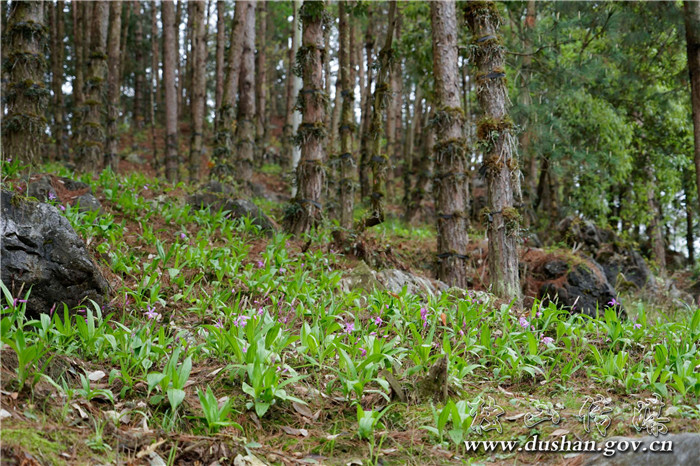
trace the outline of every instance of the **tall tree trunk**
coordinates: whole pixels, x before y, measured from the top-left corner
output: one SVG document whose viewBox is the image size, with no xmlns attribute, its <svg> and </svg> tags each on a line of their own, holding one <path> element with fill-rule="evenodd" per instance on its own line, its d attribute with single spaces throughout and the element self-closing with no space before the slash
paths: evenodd
<svg viewBox="0 0 700 466">
<path fill-rule="evenodd" d="M 468 218 L 468 166 L 466 154 L 466 141 L 464 137 L 464 116 L 460 100 L 459 83 L 456 12 L 454 0 L 431 2 L 431 12 L 433 65 L 436 112 L 434 119 L 437 139 L 434 152 L 435 175 L 433 181 L 438 234 L 437 249 L 438 277 L 449 285 L 463 288 L 467 287 L 467 268 L 466 263 L 468 238 L 467 234 Z"/>
<path fill-rule="evenodd" d="M 55 142 L 55 160 L 68 160 L 68 152 L 65 137 L 65 130 L 64 97 L 62 88 L 63 84 L 63 72 L 64 50 L 63 40 L 65 35 L 64 22 L 64 1 L 59 1 L 54 5 L 49 5 L 51 17 L 51 56 L 52 78 L 52 89 L 54 94 L 53 105 L 53 111 L 54 123 L 52 132 Z"/>
<path fill-rule="evenodd" d="M 242 22 L 242 41 L 241 64 L 239 86 L 239 102 L 237 110 L 236 139 L 236 172 L 243 187 L 244 191 L 248 191 L 252 177 L 255 143 L 255 116 L 256 112 L 255 89 L 255 16 L 256 2 L 239 0 L 240 5 L 243 9 L 241 18 Z"/>
<path fill-rule="evenodd" d="M 118 165 L 118 152 L 117 124 L 119 116 L 120 76 L 120 58 L 121 49 L 120 44 L 122 8 L 120 2 L 111 2 L 109 5 L 109 20 L 108 43 L 107 51 L 108 65 L 107 98 L 108 111 L 107 120 L 107 144 L 104 163 L 106 167 L 110 167 L 116 172 Z"/>
<path fill-rule="evenodd" d="M 138 0 L 133 0 L 133 7 L 135 14 L 134 40 L 135 44 L 134 92 L 133 109 L 133 120 L 137 128 L 142 128 L 144 121 L 144 75 L 146 66 L 144 62 L 143 19 L 142 3 Z"/>
<path fill-rule="evenodd" d="M 222 98 L 222 104 L 217 110 L 218 130 L 215 137 L 216 141 L 216 147 L 213 153 L 214 166 L 210 174 L 211 178 L 230 183 L 234 182 L 234 170 L 233 166 L 234 160 L 234 138 L 236 127 L 235 116 L 236 98 L 240 76 L 241 56 L 243 44 L 242 40 L 243 14 L 243 2 L 237 2 L 231 28 L 231 41 L 226 66 L 226 76 Z"/>
<path fill-rule="evenodd" d="M 217 112 L 219 108 L 221 108 L 224 89 L 224 80 L 225 76 L 224 72 L 225 68 L 225 60 L 224 58 L 226 45 L 225 36 L 225 2 L 221 0 L 216 1 L 217 9 L 217 21 L 216 44 L 216 72 L 215 81 L 215 108 Z M 218 118 L 215 118 L 215 126 L 214 131 L 218 133 Z"/>
<path fill-rule="evenodd" d="M 179 25 L 182 24 L 183 16 L 185 9 L 186 0 L 178 0 L 175 15 L 175 40 L 177 55 L 176 71 L 177 75 L 177 108 L 179 109 L 179 113 L 183 113 L 184 109 L 183 97 L 185 90 L 186 80 L 185 76 L 186 72 L 185 65 L 185 60 L 181 59 L 180 54 L 181 47 L 185 50 L 185 58 L 187 54 L 187 40 L 185 34 L 184 45 L 181 43 Z"/>
<path fill-rule="evenodd" d="M 414 222 L 420 212 L 422 204 L 429 190 L 432 176 L 432 155 L 435 144 L 435 132 L 433 127 L 430 123 L 434 116 L 434 109 L 430 107 L 430 111 L 423 111 L 425 119 L 422 123 L 421 141 L 418 159 L 414 159 L 414 170 L 417 174 L 414 188 L 410 196 L 405 218 L 408 223 Z M 428 106 L 426 101 L 426 107 Z"/>
<path fill-rule="evenodd" d="M 156 138 L 156 106 L 160 113 L 161 105 L 159 79 L 159 49 L 158 32 L 157 9 L 156 4 L 154 1 L 151 5 L 151 90 L 150 94 L 151 98 L 150 102 L 151 112 L 150 117 L 153 165 L 157 175 L 160 172 L 161 166 L 157 151 Z"/>
<path fill-rule="evenodd" d="M 2 46 L 8 48 L 5 66 L 8 71 L 9 83 L 7 87 L 7 93 L 4 97 L 7 108 L 7 113 L 2 122 L 2 137 L 3 155 L 16 158 L 34 169 L 42 158 L 42 146 L 45 138 L 46 120 L 45 115 L 49 92 L 44 83 L 45 66 L 43 45 L 46 39 L 46 28 L 44 24 L 44 2 L 12 1 L 7 29 L 4 33 Z"/>
<path fill-rule="evenodd" d="M 372 25 L 372 7 L 369 3 L 367 13 L 368 17 L 367 21 L 368 25 L 365 37 L 366 64 L 366 86 L 362 90 L 362 103 L 360 149 L 359 179 L 361 199 L 364 201 L 369 195 L 370 190 L 369 177 L 369 171 L 370 133 L 369 133 L 371 114 L 371 90 L 373 79 L 373 59 L 374 37 Z"/>
<path fill-rule="evenodd" d="M 257 51 L 255 68 L 257 73 L 255 77 L 256 111 L 256 130 L 255 134 L 256 146 L 260 161 L 261 163 L 266 149 L 267 125 L 266 117 L 267 95 L 267 57 L 266 50 L 267 44 L 266 40 L 267 30 L 267 2 L 259 2 L 257 6 L 258 13 L 257 17 L 258 25 L 258 30 L 256 31 L 257 45 Z"/>
<path fill-rule="evenodd" d="M 192 51 L 191 55 L 192 73 L 192 100 L 191 104 L 192 112 L 192 125 L 189 161 L 189 180 L 191 184 L 199 181 L 203 138 L 204 114 L 205 110 L 206 72 L 205 64 L 206 56 L 205 1 L 193 1 L 191 5 L 193 31 L 192 32 Z"/>
<path fill-rule="evenodd" d="M 301 147 L 301 159 L 296 171 L 298 189 L 286 219 L 287 227 L 290 233 L 300 235 L 307 232 L 320 220 L 322 213 L 321 197 L 324 181 L 324 171 L 323 164 L 325 157 L 324 145 L 327 129 L 325 125 L 325 107 L 328 97 L 324 91 L 323 74 L 323 66 L 327 55 L 324 48 L 323 17 L 325 6 L 325 1 L 310 1 L 306 0 L 300 10 L 299 14 L 303 28 L 302 43 L 297 55 L 297 61 L 300 65 L 303 81 L 303 88 L 300 92 L 300 103 L 303 119 L 296 138 Z"/>
<path fill-rule="evenodd" d="M 464 3 L 466 18 L 475 41 L 473 52 L 478 71 L 477 78 L 477 98 L 484 114 L 477 127 L 477 135 L 484 146 L 484 165 L 486 170 L 488 198 L 487 226 L 489 270 L 492 290 L 499 298 L 516 301 L 516 306 L 520 306 L 520 287 L 518 273 L 518 257 L 517 242 L 520 226 L 520 214 L 514 206 L 514 195 L 516 191 L 514 184 L 518 171 L 517 162 L 513 154 L 516 142 L 512 129 L 513 124 L 508 114 L 508 98 L 505 83 L 505 52 L 500 42 L 499 31 L 499 21 L 500 15 L 493 1 Z"/>
<path fill-rule="evenodd" d="M 646 173 L 649 183 L 647 187 L 647 200 L 650 217 L 650 222 L 648 230 L 649 238 L 651 243 L 652 257 L 658 268 L 661 276 L 666 276 L 666 270 L 665 247 L 664 235 L 662 227 L 662 218 L 660 210 L 660 206 L 656 197 L 655 187 L 656 183 L 656 179 L 650 162 L 647 160 L 646 169 Z"/>
<path fill-rule="evenodd" d="M 83 44 L 85 40 L 85 31 L 83 27 L 83 16 L 85 13 L 85 4 L 82 2 L 71 1 L 71 5 L 73 24 L 73 50 L 71 54 L 73 58 L 74 76 L 72 83 L 73 109 L 71 122 L 73 145 L 77 146 L 78 133 L 75 129 L 79 127 L 82 118 L 80 113 L 83 107 L 84 93 L 84 71 L 85 67 L 83 57 Z"/>
<path fill-rule="evenodd" d="M 173 1 L 163 0 L 161 4 L 162 8 L 163 40 L 163 78 L 165 98 L 165 125 L 166 129 L 165 160 L 165 172 L 167 180 L 172 183 L 177 182 L 179 170 L 178 141 L 178 94 L 175 82 L 175 73 L 178 57 L 177 51 L 175 15 Z"/>
<path fill-rule="evenodd" d="M 393 199 L 395 195 L 394 188 L 396 184 L 394 180 L 398 175 L 396 172 L 400 164 L 399 159 L 401 152 L 400 148 L 402 120 L 401 116 L 402 112 L 402 102 L 403 82 L 401 74 L 401 61 L 398 57 L 394 57 L 390 78 L 391 95 L 387 110 L 386 132 L 387 146 L 387 161 L 388 165 L 387 176 L 387 195 L 389 199 Z M 394 34 L 398 43 L 400 40 L 401 14 L 397 11 L 396 18 L 396 25 L 394 29 Z"/>
<path fill-rule="evenodd" d="M 350 56 L 353 51 L 349 33 L 351 28 L 349 24 L 348 4 L 347 0 L 341 0 L 339 7 L 339 87 L 338 91 L 342 98 L 341 120 L 339 130 L 340 141 L 339 170 L 340 174 L 339 185 L 340 191 L 339 195 L 340 227 L 348 229 L 352 228 L 354 203 L 354 186 L 355 182 L 354 171 L 355 161 L 353 143 L 353 137 L 355 130 L 354 105 L 354 76 L 350 63 Z"/>
<path fill-rule="evenodd" d="M 301 80 L 294 71 L 295 67 L 295 62 L 301 39 L 301 32 L 299 26 L 299 11 L 301 4 L 301 0 L 293 0 L 293 4 L 292 43 L 289 53 L 286 83 L 286 101 L 285 122 L 283 128 L 283 135 L 282 164 L 286 167 L 296 167 L 294 153 L 295 149 L 294 136 L 298 128 L 296 115 L 298 112 L 295 108 L 298 97 L 298 92 L 301 86 Z"/>
<path fill-rule="evenodd" d="M 88 58 L 85 88 L 85 97 L 83 113 L 83 120 L 79 129 L 80 133 L 80 139 L 76 161 L 77 165 L 81 170 L 88 171 L 99 169 L 102 165 L 104 157 L 105 128 L 102 113 L 105 103 L 104 99 L 107 74 L 107 56 L 106 51 L 107 25 L 109 17 L 108 2 L 101 1 L 93 3 L 90 36 L 90 53 Z"/>
<path fill-rule="evenodd" d="M 381 224 L 384 220 L 384 199 L 386 195 L 386 175 L 390 153 L 381 154 L 381 146 L 383 127 L 383 117 L 392 91 L 390 78 L 392 71 L 392 64 L 394 60 L 394 51 L 392 47 L 394 31 L 396 23 L 396 1 L 389 1 L 388 23 L 385 42 L 378 55 L 378 62 L 377 80 L 373 97 L 371 121 L 369 127 L 369 135 L 371 142 L 369 147 L 368 160 L 372 173 L 372 192 L 370 198 L 371 213 L 364 221 L 365 228 Z"/>
<path fill-rule="evenodd" d="M 420 85 L 416 84 L 414 97 L 413 114 L 408 132 L 406 134 L 404 148 L 402 173 L 403 179 L 404 196 L 403 200 L 404 212 L 406 213 L 410 204 L 412 179 L 415 174 L 414 167 L 414 162 L 415 142 L 419 141 L 418 137 L 420 133 L 423 114 L 422 109 L 423 91 Z"/>
<path fill-rule="evenodd" d="M 528 0 L 527 5 L 527 12 L 524 31 L 525 32 L 524 47 L 526 55 L 523 58 L 522 63 L 520 93 L 520 104 L 525 110 L 527 114 L 531 114 L 530 78 L 532 62 L 532 41 L 531 37 L 533 33 L 536 21 L 536 7 L 535 0 Z M 527 161 L 526 183 L 527 189 L 527 215 L 525 220 L 530 224 L 534 222 L 532 207 L 536 193 L 537 185 L 537 153 L 531 153 L 531 146 L 533 134 L 528 117 L 526 117 L 520 137 L 520 150 L 523 159 Z"/>
<path fill-rule="evenodd" d="M 128 43 L 127 39 L 130 27 L 132 7 L 133 3 L 130 1 L 121 1 L 118 3 L 123 4 L 122 21 L 122 27 L 120 44 L 124 44 L 125 49 Z M 129 64 L 130 60 L 121 60 L 120 67 L 120 83 L 124 82 L 125 73 L 126 73 L 127 64 Z"/>
<path fill-rule="evenodd" d="M 700 202 L 700 2 L 695 1 L 685 0 L 684 4 L 687 56 L 691 87 L 691 100 L 693 121 L 694 137 L 694 157 L 696 180 L 696 188 L 698 191 L 698 202 Z"/>
</svg>

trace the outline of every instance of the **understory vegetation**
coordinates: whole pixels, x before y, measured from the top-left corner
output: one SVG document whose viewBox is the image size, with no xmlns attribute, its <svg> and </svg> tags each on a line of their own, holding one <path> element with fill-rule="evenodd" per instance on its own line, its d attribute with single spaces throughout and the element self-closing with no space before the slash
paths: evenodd
<svg viewBox="0 0 700 466">
<path fill-rule="evenodd" d="M 510 460 L 526 453 L 475 453 L 465 451 L 464 439 L 523 440 L 533 435 L 601 439 L 595 428 L 588 434 L 577 416 L 586 395 L 611 397 L 612 419 L 607 434 L 634 434 L 632 421 L 637 401 L 656 395 L 665 402 L 668 432 L 700 431 L 700 309 L 677 309 L 673 315 L 642 303 L 627 307 L 627 320 L 608 309 L 598 320 L 538 303 L 520 313 L 486 293 L 451 289 L 433 297 L 379 290 L 342 292 L 339 283 L 357 260 L 329 247 L 333 224 L 328 223 L 297 239 L 282 233 L 266 235 L 248 219 L 232 220 L 227 213 L 193 209 L 184 203 L 185 185 L 170 185 L 138 173 L 118 176 L 108 169 L 97 175 L 83 175 L 103 204 L 103 213 L 85 213 L 53 201 L 83 239 L 113 287 L 112 301 L 101 308 L 91 301 L 75 311 L 56 307 L 34 320 L 24 316 L 24 302 L 31 289 L 13 297 L 3 284 L 2 345 L 2 407 L 20 414 L 3 419 L 2 448 L 17 447 L 48 464 L 66 464 L 134 460 L 158 455 L 168 464 L 215 461 L 250 454 L 274 463 L 391 464 L 430 464 Z M 504 409 L 500 430 L 480 437 L 479 406 L 492 402 Z M 407 226 L 395 219 L 370 234 L 381 244 L 401 243 Z M 562 420 L 526 427 L 522 418 L 539 410 L 556 409 Z M 418 241 L 425 247 L 435 240 L 433 229 L 421 228 Z M 261 203 L 272 217 L 279 217 L 283 204 Z M 64 176 L 78 176 L 54 164 L 44 170 Z M 442 363 L 447 377 L 433 377 Z"/>
</svg>

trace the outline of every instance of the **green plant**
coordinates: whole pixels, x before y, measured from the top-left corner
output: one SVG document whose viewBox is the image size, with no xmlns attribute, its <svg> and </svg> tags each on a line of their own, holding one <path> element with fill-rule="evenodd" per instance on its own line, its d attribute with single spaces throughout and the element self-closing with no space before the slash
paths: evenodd
<svg viewBox="0 0 700 466">
<path fill-rule="evenodd" d="M 197 392 L 209 434 L 216 433 L 221 427 L 232 426 L 242 430 L 240 424 L 227 419 L 232 411 L 231 399 L 228 399 L 221 404 L 221 406 L 208 385 L 205 393 L 199 388 Z"/>
</svg>

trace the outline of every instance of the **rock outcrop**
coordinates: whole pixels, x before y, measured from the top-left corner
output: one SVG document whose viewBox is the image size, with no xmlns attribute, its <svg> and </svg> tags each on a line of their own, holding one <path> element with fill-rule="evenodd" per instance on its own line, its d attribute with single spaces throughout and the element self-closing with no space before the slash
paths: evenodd
<svg viewBox="0 0 700 466">
<path fill-rule="evenodd" d="M 1 279 L 15 297 L 23 296 L 31 287 L 31 293 L 26 306 L 28 315 L 34 317 L 64 303 L 70 308 L 87 303 L 89 298 L 103 306 L 110 287 L 90 257 L 85 245 L 64 216 L 52 205 L 28 200 L 9 191 L 2 191 L 0 202 L 0 232 L 2 236 L 1 255 Z"/>
<path fill-rule="evenodd" d="M 259 226 L 261 230 L 270 234 L 277 230 L 275 223 L 258 207 L 251 201 L 239 198 L 235 198 L 235 192 L 234 188 L 228 185 L 213 181 L 205 185 L 200 192 L 193 195 L 188 198 L 188 204 L 198 209 L 208 208 L 217 211 L 219 210 L 228 211 L 230 216 L 234 218 L 238 218 L 249 217 L 255 225 Z"/>
</svg>

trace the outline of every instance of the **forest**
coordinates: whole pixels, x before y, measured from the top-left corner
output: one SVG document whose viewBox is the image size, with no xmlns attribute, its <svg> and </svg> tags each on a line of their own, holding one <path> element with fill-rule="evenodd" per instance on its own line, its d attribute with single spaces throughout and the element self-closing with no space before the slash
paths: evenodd
<svg viewBox="0 0 700 466">
<path fill-rule="evenodd" d="M 199 0 L 1 1 L 2 73 L 0 216 L 0 463 L 11 465 L 104 464 L 191 465 L 540 464 L 561 465 L 697 464 L 700 444 L 700 242 L 700 1 L 619 2 L 541 1 Z"/>
</svg>

